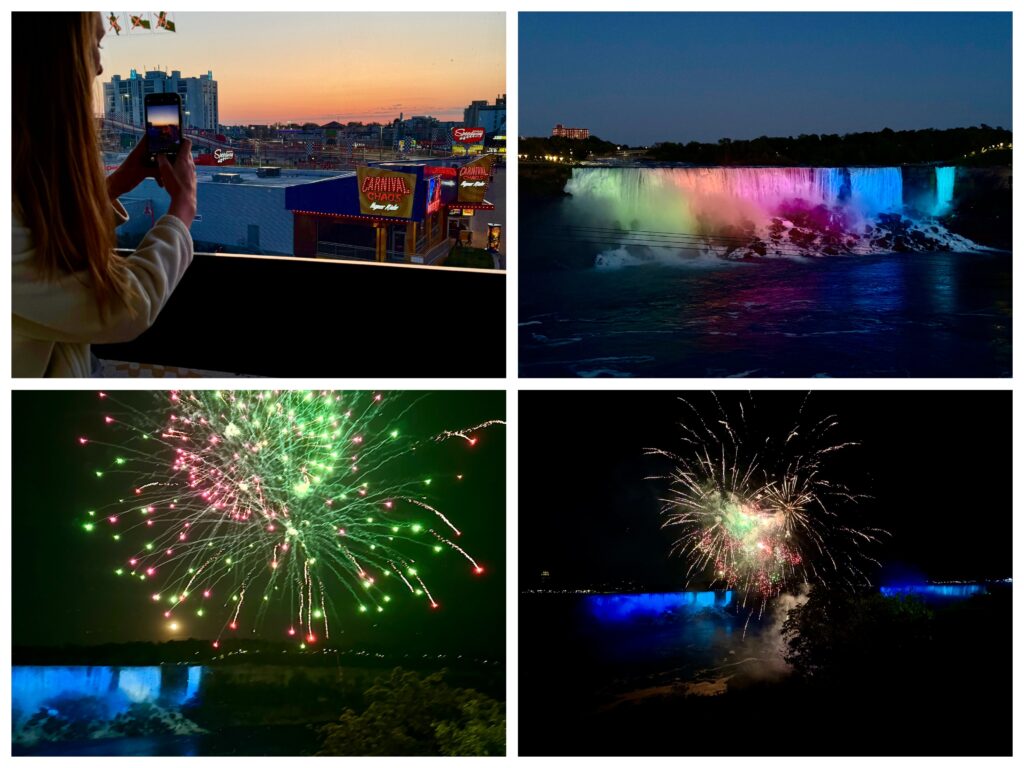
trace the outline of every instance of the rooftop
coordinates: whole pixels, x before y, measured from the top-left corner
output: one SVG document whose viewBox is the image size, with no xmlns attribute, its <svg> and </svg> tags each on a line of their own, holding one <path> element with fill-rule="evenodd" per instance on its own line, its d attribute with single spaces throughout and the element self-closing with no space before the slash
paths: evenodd
<svg viewBox="0 0 1024 768">
<path fill-rule="evenodd" d="M 273 188 L 285 188 L 320 181 L 326 178 L 337 178 L 355 176 L 354 171 L 302 169 L 294 169 L 280 168 L 280 175 L 271 177 L 261 177 L 257 175 L 257 168 L 245 166 L 200 166 L 196 166 L 197 182 L 202 183 L 219 183 L 212 180 L 215 174 L 236 174 L 242 177 L 241 186 Z"/>
</svg>

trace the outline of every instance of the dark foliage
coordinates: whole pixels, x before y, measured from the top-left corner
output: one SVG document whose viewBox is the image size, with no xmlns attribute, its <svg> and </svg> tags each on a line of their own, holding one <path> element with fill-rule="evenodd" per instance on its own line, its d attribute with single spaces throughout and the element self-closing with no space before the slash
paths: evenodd
<svg viewBox="0 0 1024 768">
<path fill-rule="evenodd" d="M 474 690 L 451 687 L 445 683 L 443 672 L 420 676 L 413 672 L 395 669 L 388 678 L 382 678 L 365 692 L 366 708 L 360 714 L 348 708 L 336 722 L 320 728 L 324 739 L 319 755 L 505 755 L 505 705 Z"/>
<path fill-rule="evenodd" d="M 614 153 L 619 145 L 601 139 L 593 135 L 586 139 L 570 139 L 562 137 L 525 137 L 520 139 L 519 146 L 519 153 L 532 157 L 550 155 L 561 156 L 567 159 L 571 157 L 577 160 L 583 160 L 592 155 L 600 156 Z"/>
<path fill-rule="evenodd" d="M 876 592 L 863 594 L 815 589 L 805 603 L 791 610 L 783 626 L 783 635 L 788 647 L 787 660 L 798 674 L 818 680 L 863 679 L 865 675 L 877 676 L 905 670 L 931 641 L 933 612 L 914 597 L 888 598 Z"/>
<path fill-rule="evenodd" d="M 921 163 L 959 162 L 984 149 L 1012 141 L 1012 131 L 983 125 L 973 127 L 938 130 L 934 129 L 895 131 L 887 128 L 880 131 L 844 134 L 802 134 L 796 137 L 761 137 L 751 140 L 720 139 L 718 143 L 660 143 L 651 148 L 648 156 L 657 161 L 691 163 L 699 165 L 762 165 L 781 166 L 796 165 L 819 166 L 895 165 Z"/>
</svg>

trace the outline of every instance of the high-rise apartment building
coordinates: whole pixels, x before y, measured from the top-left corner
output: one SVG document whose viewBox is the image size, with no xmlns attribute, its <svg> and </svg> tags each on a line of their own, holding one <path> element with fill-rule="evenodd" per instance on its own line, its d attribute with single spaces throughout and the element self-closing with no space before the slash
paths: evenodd
<svg viewBox="0 0 1024 768">
<path fill-rule="evenodd" d="M 483 127 L 487 135 L 506 133 L 506 101 L 505 94 L 500 94 L 493 105 L 484 100 L 474 100 L 464 111 L 464 126 L 469 127 Z"/>
<path fill-rule="evenodd" d="M 180 71 L 148 71 L 141 77 L 134 68 L 127 79 L 115 74 L 109 82 L 104 84 L 104 113 L 106 117 L 139 126 L 144 125 L 144 96 L 149 93 L 177 92 L 181 97 L 184 125 L 186 129 L 217 130 L 219 120 L 218 85 L 211 72 L 195 77 L 182 77 Z"/>
</svg>

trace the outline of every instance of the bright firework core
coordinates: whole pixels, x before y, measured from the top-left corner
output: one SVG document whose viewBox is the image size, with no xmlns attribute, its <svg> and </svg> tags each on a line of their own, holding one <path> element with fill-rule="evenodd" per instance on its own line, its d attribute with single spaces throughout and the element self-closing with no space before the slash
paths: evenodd
<svg viewBox="0 0 1024 768">
<path fill-rule="evenodd" d="M 713 509 L 717 506 L 719 511 L 715 518 L 716 525 L 702 536 L 699 549 L 713 558 L 716 576 L 731 586 L 740 581 L 744 568 L 753 568 L 755 582 L 770 590 L 800 563 L 800 555 L 789 547 L 786 541 L 789 537 L 786 515 L 779 509 L 763 509 L 757 503 L 742 499 L 733 493 L 722 493 L 716 490 L 709 494 L 708 505 Z"/>
<path fill-rule="evenodd" d="M 670 458 L 675 465 L 669 476 L 669 494 L 663 501 L 664 527 L 679 531 L 673 550 L 687 561 L 687 579 L 706 577 L 711 585 L 740 591 L 742 604 L 752 595 L 763 609 L 767 600 L 797 585 L 835 580 L 848 584 L 868 581 L 860 566 L 863 560 L 873 561 L 862 552 L 862 545 L 876 540 L 877 530 L 859 530 L 839 520 L 838 507 L 859 498 L 828 476 L 828 459 L 854 443 L 837 442 L 831 437 L 838 424 L 833 415 L 803 424 L 803 406 L 794 424 L 782 432 L 760 426 L 758 412 L 752 399 L 740 403 L 736 413 L 728 413 L 716 396 L 713 412 L 703 413 L 688 402 L 689 419 L 681 424 L 683 450 L 677 453 L 651 448 L 646 453 Z"/>
<path fill-rule="evenodd" d="M 330 637 L 331 621 L 344 616 L 381 613 L 403 592 L 435 609 L 440 606 L 424 577 L 444 563 L 444 553 L 455 553 L 468 564 L 468 573 L 479 576 L 485 570 L 456 540 L 463 532 L 435 506 L 433 482 L 457 484 L 463 476 L 437 477 L 422 464 L 434 444 L 460 439 L 467 450 L 475 450 L 483 430 L 504 423 L 496 420 L 424 437 L 406 436 L 401 428 L 417 401 L 403 396 L 368 392 L 300 391 L 197 391 L 160 394 L 161 405 L 149 412 L 116 413 L 114 402 L 102 421 L 108 439 L 78 438 L 84 448 L 117 451 L 108 465 L 93 470 L 99 482 L 116 483 L 121 499 L 103 510 L 89 510 L 81 528 L 90 535 L 106 526 L 124 553 L 113 574 L 142 581 L 148 598 L 174 632 L 184 626 L 178 617 L 208 618 L 218 638 L 258 626 L 271 606 L 286 606 L 290 617 L 280 634 L 310 643 Z"/>
</svg>

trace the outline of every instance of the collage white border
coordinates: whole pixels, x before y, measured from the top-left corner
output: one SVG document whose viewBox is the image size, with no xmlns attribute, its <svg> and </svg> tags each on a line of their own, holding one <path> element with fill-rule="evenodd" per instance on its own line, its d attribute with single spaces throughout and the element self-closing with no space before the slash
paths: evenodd
<svg viewBox="0 0 1024 768">
<path fill-rule="evenodd" d="M 508 756 L 497 760 L 524 760 L 536 765 L 619 766 L 623 758 L 514 757 L 518 754 L 518 518 L 531 518 L 527 528 L 541 530 L 547 510 L 533 504 L 534 494 L 524 493 L 525 509 L 519 507 L 518 449 L 518 390 L 630 389 L 635 390 L 749 389 L 892 390 L 1013 390 L 1013 512 L 1024 511 L 1022 445 L 1024 441 L 1016 360 L 1013 379 L 615 379 L 519 379 L 517 374 L 518 238 L 518 186 L 515 171 L 518 146 L 518 11 L 805 11 L 1015 11 L 1020 5 L 1009 0 L 968 2 L 950 0 L 829 2 L 806 0 L 778 0 L 769 4 L 738 0 L 707 2 L 583 0 L 486 0 L 476 3 L 435 0 L 429 11 L 466 13 L 488 11 L 506 12 L 506 92 L 508 96 L 508 151 L 506 237 L 508 256 L 506 339 L 507 379 L 266 379 L 245 381 L 214 379 L 188 384 L 196 388 L 233 388 L 440 389 L 506 389 L 507 447 L 506 548 Z M 0 681 L 0 744 L 10 744 L 10 717 L 11 553 L 12 456 L 17 447 L 11 445 L 12 389 L 98 389 L 96 381 L 11 380 L 9 354 L 0 353 L 0 517 L 4 518 L 0 532 L 0 629 L 0 659 L 4 668 Z M 11 107 L 8 87 L 0 95 L 0 139 L 7 155 L 0 165 L 0 214 L 3 231 L 9 231 L 11 204 Z M 321 11 L 337 12 L 386 11 L 401 13 L 426 10 L 422 2 L 393 0 L 381 8 L 323 2 L 299 2 L 284 12 Z M 162 765 L 222 765 L 228 763 L 290 764 L 303 758 L 248 757 L 134 758 L 130 764 L 159 759 Z M 191 0 L 175 5 L 174 11 L 280 11 L 280 6 L 262 0 L 219 2 L 214 7 Z M 1016 650 L 1024 634 L 1022 595 L 1018 589 L 1014 597 L 1014 702 L 1018 705 L 1024 671 Z M 10 261 L 0 263 L 0 339 L 10 339 Z M 823 762 L 860 766 L 865 758 L 772 758 L 755 758 L 763 766 L 819 765 Z M 646 764 L 728 765 L 751 761 L 749 757 L 642 758 Z M 108 758 L 32 758 L 33 766 L 106 766 Z M 1020 55 L 1014 46 L 1014 123 L 1021 127 L 1020 83 L 1024 82 Z M 1019 276 L 1013 287 L 1013 338 L 1021 339 L 1022 287 Z M 0 20 L 1 61 L 10 62 L 10 11 L 4 11 Z M 1020 221 L 1024 221 L 1024 203 L 1019 195 L 1014 201 L 1014 253 L 1022 253 Z M 959 765 L 965 761 L 952 758 L 900 758 L 901 764 L 926 766 Z M 108 389 L 160 389 L 161 380 L 120 380 Z M 1019 575 L 1024 527 L 1014 525 L 1014 573 Z M 75 10 L 66 3 L 39 2 L 20 10 Z M 421 765 L 447 762 L 452 758 L 414 758 Z M 1020 727 L 1014 729 L 1014 754 L 1021 754 Z M 1020 13 L 1013 19 L 1014 41 L 1020 41 Z M 936 712 L 936 727 L 956 727 Z M 12 760 L 6 746 L 0 746 L 0 763 Z M 463 766 L 495 758 L 461 758 Z M 370 763 L 374 758 L 344 758 L 347 762 Z M 685 723 L 680 723 L 681 744 L 685 743 Z"/>
</svg>

